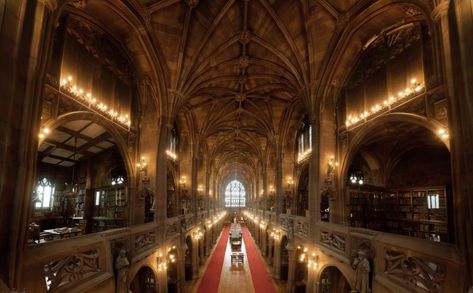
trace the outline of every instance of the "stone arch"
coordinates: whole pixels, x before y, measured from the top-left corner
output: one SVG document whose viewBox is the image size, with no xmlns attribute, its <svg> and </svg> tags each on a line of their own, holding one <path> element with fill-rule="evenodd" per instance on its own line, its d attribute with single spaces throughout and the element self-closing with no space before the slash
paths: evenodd
<svg viewBox="0 0 473 293">
<path fill-rule="evenodd" d="M 434 136 L 438 136 L 438 129 L 445 127 L 440 123 L 433 120 L 429 120 L 425 117 L 409 113 L 393 113 L 380 116 L 360 127 L 361 128 L 353 138 L 347 148 L 347 150 L 340 164 L 339 183 L 343 191 L 346 187 L 346 183 L 345 179 L 348 173 L 348 169 L 350 166 L 352 160 L 363 144 L 364 139 L 368 137 L 381 125 L 391 122 L 400 122 L 409 123 L 418 126 L 431 132 Z M 441 140 L 445 146 L 450 152 L 450 147 L 449 142 L 445 140 Z"/>
<path fill-rule="evenodd" d="M 319 291 L 323 292 L 338 293 L 347 293 L 351 292 L 352 284 L 351 280 L 353 279 L 353 272 L 349 266 L 341 266 L 337 264 L 333 263 L 327 263 L 318 270 L 316 276 L 316 284 L 319 284 Z M 333 284 L 327 281 L 325 273 L 331 274 L 331 282 L 335 282 L 336 284 Z M 323 286 L 327 286 L 327 291 L 323 291 Z M 335 287 L 331 286 L 335 285 Z"/>
<path fill-rule="evenodd" d="M 88 120 L 94 122 L 98 124 L 104 128 L 109 132 L 115 141 L 120 154 L 122 156 L 127 174 L 128 174 L 129 186 L 135 186 L 135 170 L 133 167 L 133 160 L 129 154 L 128 147 L 127 143 L 123 137 L 120 132 L 114 124 L 100 115 L 93 112 L 83 111 L 77 111 L 75 112 L 71 112 L 60 116 L 53 120 L 50 120 L 43 124 L 43 128 L 48 128 L 52 130 L 66 123 L 78 120 Z M 40 139 L 38 145 L 42 143 L 44 139 Z"/>
<path fill-rule="evenodd" d="M 154 267 L 146 265 L 138 266 L 137 265 L 136 269 L 130 272 L 129 275 L 130 276 L 128 285 L 129 289 L 134 288 L 139 292 L 150 292 L 147 289 L 157 291 L 159 290 L 158 273 Z M 148 279 L 152 277 L 152 281 Z M 145 287 L 145 291 L 141 290 Z"/>
</svg>

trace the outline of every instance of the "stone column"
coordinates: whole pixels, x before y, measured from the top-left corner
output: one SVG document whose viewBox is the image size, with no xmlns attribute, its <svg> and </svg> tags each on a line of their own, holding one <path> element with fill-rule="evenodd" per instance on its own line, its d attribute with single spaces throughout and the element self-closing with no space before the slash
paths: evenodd
<svg viewBox="0 0 473 293">
<path fill-rule="evenodd" d="M 1 3 L 0 26 L 0 90 L 1 94 L 0 121 L 0 194 L 0 248 L 2 252 L 0 259 L 0 288 L 5 284 L 10 288 L 21 288 L 21 284 L 23 252 L 26 245 L 26 235 L 29 218 L 33 207 L 32 201 L 32 193 L 35 183 L 36 160 L 40 125 L 41 108 L 41 96 L 43 89 L 45 73 L 53 42 L 53 36 L 58 13 L 56 0 L 42 1 L 6 0 Z"/>
<path fill-rule="evenodd" d="M 274 243 L 274 250 L 273 269 L 273 275 L 276 279 L 280 279 L 281 278 L 280 274 L 281 266 L 281 239 L 276 239 Z"/>
<path fill-rule="evenodd" d="M 195 240 L 192 234 L 192 258 L 191 262 L 192 270 L 192 278 L 195 279 L 199 277 L 199 254 L 198 256 L 199 251 L 198 240 Z"/>
<path fill-rule="evenodd" d="M 316 241 L 316 230 L 317 232 L 316 224 L 320 217 L 320 184 L 319 180 L 320 168 L 320 121 L 316 118 L 311 118 L 312 132 L 312 136 L 313 140 L 312 145 L 312 152 L 309 163 L 309 178 L 313 179 L 309 181 L 309 189 L 308 193 L 309 201 L 309 241 Z"/>
<path fill-rule="evenodd" d="M 467 288 L 471 288 L 473 284 L 473 235 L 472 229 L 473 223 L 473 179 L 473 155 L 471 146 L 473 142 L 473 127 L 471 127 L 471 118 L 473 114 L 473 44 L 472 40 L 473 30 L 473 3 L 469 0 L 456 0 L 452 2 L 454 6 L 452 10 L 455 14 L 456 23 L 448 23 L 448 19 L 453 19 L 453 15 L 449 15 L 448 5 L 449 1 L 437 1 L 437 6 L 434 10 L 433 17 L 441 24 L 445 64 L 449 96 L 449 117 L 451 144 L 452 165 L 454 201 L 453 206 L 455 226 L 455 241 L 460 249 L 465 265 L 465 276 Z M 448 30 L 453 27 L 457 29 L 451 35 Z M 453 48 L 448 47 L 451 42 Z"/>
<path fill-rule="evenodd" d="M 184 244 L 179 247 L 178 246 L 177 265 L 176 263 L 177 269 L 177 287 L 178 293 L 185 293 L 185 255 L 187 248 L 186 244 L 184 242 Z"/>
<path fill-rule="evenodd" d="M 289 264 L 288 262 L 288 278 L 286 286 L 286 292 L 289 293 L 293 293 L 295 289 L 295 278 L 296 258 L 296 250 L 294 246 L 293 241 L 290 241 L 287 247 L 289 259 L 288 257 Z"/>
</svg>

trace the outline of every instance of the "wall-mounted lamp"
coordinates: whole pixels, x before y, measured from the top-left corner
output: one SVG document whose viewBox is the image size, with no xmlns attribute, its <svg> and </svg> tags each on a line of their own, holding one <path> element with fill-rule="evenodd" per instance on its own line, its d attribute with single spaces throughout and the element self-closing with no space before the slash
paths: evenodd
<svg viewBox="0 0 473 293">
<path fill-rule="evenodd" d="M 142 183 L 144 184 L 149 183 L 149 179 L 147 175 L 147 163 L 144 156 L 142 156 L 140 160 L 136 165 L 137 169 L 137 172 Z"/>
<path fill-rule="evenodd" d="M 201 230 L 200 229 L 199 227 L 197 230 L 196 230 L 192 233 L 194 240 L 200 240 L 203 236 L 203 234 Z"/>
<path fill-rule="evenodd" d="M 350 179 L 350 183 L 356 185 L 363 185 L 364 183 L 364 178 L 362 174 L 352 174 L 349 179 Z"/>
<path fill-rule="evenodd" d="M 333 176 L 335 173 L 336 168 L 340 165 L 339 164 L 337 161 L 336 162 L 334 156 L 330 156 L 330 158 L 328 164 L 328 176 Z"/>
<path fill-rule="evenodd" d="M 310 269 L 316 270 L 318 267 L 318 255 L 314 252 L 308 256 L 307 261 L 307 267 Z"/>
<path fill-rule="evenodd" d="M 166 155 L 172 159 L 172 160 L 176 160 L 177 158 L 177 154 L 173 152 L 170 150 L 166 150 Z"/>
<path fill-rule="evenodd" d="M 41 128 L 40 133 L 38 135 L 39 139 L 43 139 L 50 133 L 50 129 L 46 127 L 42 127 L 44 128 Z"/>
<path fill-rule="evenodd" d="M 273 230 L 270 234 L 271 237 L 275 240 L 279 240 L 281 237 L 281 231 L 277 229 L 273 229 Z"/>
<path fill-rule="evenodd" d="M 166 260 L 163 256 L 164 255 L 160 254 L 157 259 L 158 269 L 158 271 L 162 271 L 167 270 L 167 264 L 168 264 Z"/>
<path fill-rule="evenodd" d="M 273 185 L 270 185 L 269 188 L 269 193 L 271 193 L 271 194 L 275 192 L 275 189 Z"/>
<path fill-rule="evenodd" d="M 439 128 L 438 133 L 438 134 L 441 138 L 445 140 L 449 138 L 449 133 L 448 129 L 444 128 Z"/>
<path fill-rule="evenodd" d="M 291 191 L 293 186 L 294 182 L 293 178 L 289 176 L 286 181 L 287 183 L 287 188 L 290 192 Z"/>
<path fill-rule="evenodd" d="M 199 184 L 197 188 L 197 190 L 199 193 L 203 193 L 204 189 L 203 185 L 201 184 Z"/>
<path fill-rule="evenodd" d="M 187 179 L 186 181 L 186 176 L 181 176 L 180 181 L 179 179 L 179 184 L 181 188 L 181 189 L 185 189 L 186 187 Z"/>
</svg>

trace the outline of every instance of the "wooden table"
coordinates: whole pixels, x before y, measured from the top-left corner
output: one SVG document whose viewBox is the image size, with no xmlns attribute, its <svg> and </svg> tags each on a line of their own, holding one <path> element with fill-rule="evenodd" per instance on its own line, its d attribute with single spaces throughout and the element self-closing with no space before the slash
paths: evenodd
<svg viewBox="0 0 473 293">
<path fill-rule="evenodd" d="M 81 232 L 82 234 L 82 229 L 77 228 L 73 227 L 74 228 L 61 227 L 63 228 L 48 229 L 43 231 L 41 234 L 43 234 L 43 238 L 46 240 L 53 240 L 54 237 L 57 236 L 61 239 L 79 235 Z"/>
<path fill-rule="evenodd" d="M 232 252 L 231 255 L 231 263 L 244 263 L 244 253 L 242 252 Z"/>
</svg>

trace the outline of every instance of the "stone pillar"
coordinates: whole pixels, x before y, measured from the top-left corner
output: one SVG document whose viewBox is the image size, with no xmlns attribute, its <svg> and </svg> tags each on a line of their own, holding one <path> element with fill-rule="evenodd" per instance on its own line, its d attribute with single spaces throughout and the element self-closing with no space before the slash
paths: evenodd
<svg viewBox="0 0 473 293">
<path fill-rule="evenodd" d="M 280 274 L 281 268 L 281 239 L 277 239 L 274 243 L 274 250 L 273 269 L 273 275 L 276 279 L 280 279 L 281 278 Z"/>
<path fill-rule="evenodd" d="M 202 265 L 203 264 L 204 256 L 204 243 L 203 239 L 199 239 L 197 242 L 198 244 L 199 256 L 200 254 L 199 261 L 199 265 Z"/>
<path fill-rule="evenodd" d="M 185 243 L 178 248 L 177 262 L 176 267 L 177 265 L 177 287 L 178 293 L 185 293 L 185 255 L 187 248 L 186 244 Z"/>
<path fill-rule="evenodd" d="M 316 280 L 317 276 L 316 270 L 309 268 L 307 272 L 307 281 L 306 292 L 317 293 L 319 292 L 319 283 L 317 279 Z"/>
<path fill-rule="evenodd" d="M 199 277 L 199 257 L 198 253 L 199 253 L 198 249 L 199 249 L 198 245 L 198 241 L 194 239 L 193 235 L 192 237 L 192 258 L 191 262 L 192 270 L 192 279 L 195 279 Z"/>
<path fill-rule="evenodd" d="M 0 88 L 2 105 L 0 109 L 0 182 L 0 248 L 2 252 L 0 259 L 0 287 L 4 287 L 3 283 L 10 288 L 21 288 L 21 283 L 23 252 L 26 245 L 26 235 L 29 217 L 33 208 L 32 199 L 32 192 L 35 182 L 36 161 L 41 111 L 41 97 L 46 69 L 53 42 L 53 36 L 58 13 L 56 0 L 42 1 L 5 0 L 0 6 L 0 69 Z"/>
<path fill-rule="evenodd" d="M 292 242 L 294 241 L 290 241 L 287 247 L 288 253 L 288 262 L 289 260 L 288 267 L 288 278 L 286 286 L 286 292 L 289 293 L 293 293 L 295 289 L 295 279 L 296 259 L 296 250 Z"/>
<path fill-rule="evenodd" d="M 318 179 L 320 172 L 320 124 L 318 118 L 311 118 L 312 132 L 312 136 L 313 140 L 312 145 L 312 152 L 309 163 L 309 178 L 316 178 L 309 181 L 309 189 L 308 193 L 309 201 L 309 241 L 315 241 L 317 237 L 316 236 L 316 230 L 317 232 L 316 224 L 320 217 L 320 183 Z"/>
<path fill-rule="evenodd" d="M 471 228 L 473 224 L 473 179 L 473 155 L 471 147 L 473 143 L 473 127 L 471 127 L 471 118 L 473 114 L 473 43 L 471 37 L 473 33 L 473 3 L 469 0 L 457 0 L 452 2 L 454 6 L 452 10 L 455 14 L 456 23 L 448 23 L 448 19 L 453 19 L 453 15 L 449 15 L 448 5 L 449 1 L 439 1 L 432 18 L 439 20 L 442 30 L 442 36 L 449 97 L 449 116 L 452 165 L 454 201 L 453 205 L 456 242 L 462 254 L 465 265 L 465 276 L 467 288 L 471 288 L 473 284 L 473 235 Z M 450 35 L 448 29 L 456 26 L 456 30 Z M 449 41 L 454 46 L 452 51 L 449 47 Z"/>
</svg>

